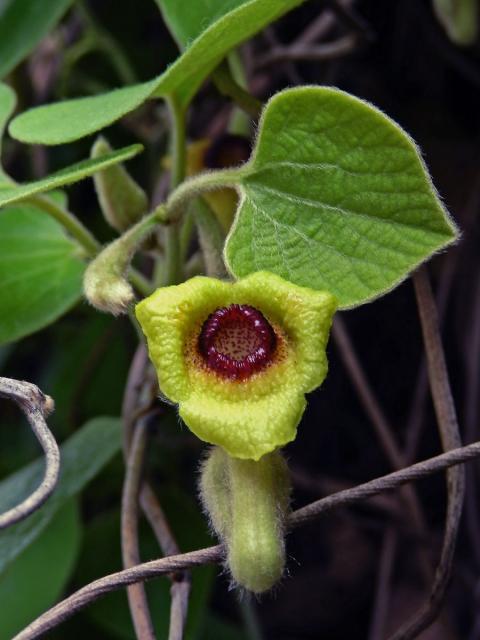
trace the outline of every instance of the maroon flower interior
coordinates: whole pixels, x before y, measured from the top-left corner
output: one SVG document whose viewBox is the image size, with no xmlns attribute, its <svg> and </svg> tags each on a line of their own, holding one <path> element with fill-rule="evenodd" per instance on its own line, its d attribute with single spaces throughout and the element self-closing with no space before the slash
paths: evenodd
<svg viewBox="0 0 480 640">
<path fill-rule="evenodd" d="M 243 380 L 265 367 L 272 361 L 276 345 L 276 336 L 272 327 L 260 311 L 248 305 L 233 304 L 227 307 L 217 309 L 209 316 L 203 325 L 199 338 L 198 345 L 199 351 L 208 367 L 223 377 L 238 380 Z"/>
</svg>

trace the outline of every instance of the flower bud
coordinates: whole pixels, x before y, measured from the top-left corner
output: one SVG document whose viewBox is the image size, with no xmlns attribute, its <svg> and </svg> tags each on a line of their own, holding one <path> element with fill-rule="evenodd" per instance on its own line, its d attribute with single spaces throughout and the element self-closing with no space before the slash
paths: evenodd
<svg viewBox="0 0 480 640">
<path fill-rule="evenodd" d="M 148 209 L 148 199 L 144 191 L 130 175 L 122 164 L 117 164 L 98 172 L 94 176 L 94 182 L 97 195 L 104 217 L 112 227 L 121 233 L 137 222 Z M 95 159 L 113 150 L 103 137 L 99 137 L 92 148 L 91 157 Z"/>
<path fill-rule="evenodd" d="M 90 304 L 99 310 L 111 313 L 116 316 L 126 312 L 129 304 L 134 300 L 134 292 L 124 275 L 130 260 L 130 252 L 126 255 L 120 239 L 108 246 L 90 263 L 85 272 L 83 284 L 85 295 Z"/>
</svg>

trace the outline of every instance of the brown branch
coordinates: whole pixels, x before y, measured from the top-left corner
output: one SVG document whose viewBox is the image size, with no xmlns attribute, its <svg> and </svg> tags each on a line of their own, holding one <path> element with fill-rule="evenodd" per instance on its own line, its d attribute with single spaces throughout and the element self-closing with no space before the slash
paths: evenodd
<svg viewBox="0 0 480 640">
<path fill-rule="evenodd" d="M 402 469 L 408 465 L 393 435 L 394 431 L 383 411 L 364 372 L 354 348 L 342 318 L 337 316 L 334 322 L 332 332 L 334 340 L 346 369 L 360 401 L 375 430 L 380 443 L 393 469 Z M 405 487 L 401 493 L 401 497 L 407 506 L 417 533 L 421 536 L 425 535 L 426 527 L 420 503 L 413 487 Z M 419 550 L 420 564 L 425 581 L 431 581 L 431 567 L 423 552 Z"/>
<path fill-rule="evenodd" d="M 222 545 L 212 547 L 148 562 L 98 579 L 82 588 L 43 614 L 16 636 L 13 640 L 32 640 L 41 636 L 69 618 L 75 613 L 105 594 L 137 582 L 147 580 L 155 577 L 201 565 L 222 562 L 224 555 Z M 292 513 L 289 519 L 289 526 L 293 528 L 308 522 L 336 508 L 354 504 L 386 491 L 390 491 L 408 482 L 417 480 L 480 456 L 480 441 L 468 446 L 456 449 L 398 471 L 324 498 L 314 502 Z"/>
<path fill-rule="evenodd" d="M 136 423 L 138 428 L 140 421 L 138 417 L 145 414 L 150 408 L 152 398 L 150 392 L 146 400 L 141 397 L 143 392 L 148 389 L 147 373 L 148 367 L 148 359 L 145 347 L 142 343 L 138 348 L 133 359 L 127 382 L 122 410 L 124 425 L 124 451 L 126 457 L 132 443 L 132 431 Z M 139 501 L 143 511 L 157 539 L 160 549 L 165 556 L 178 555 L 180 551 L 162 508 L 152 488 L 148 482 L 144 481 L 141 486 L 139 496 Z M 182 640 L 186 621 L 190 588 L 190 576 L 188 571 L 170 573 L 171 587 L 171 602 L 169 640 Z M 146 402 L 145 407 L 141 406 L 142 401 Z"/>
<path fill-rule="evenodd" d="M 223 559 L 223 549 L 221 545 L 208 548 L 147 562 L 137 566 L 114 573 L 99 579 L 87 585 L 42 615 L 16 636 L 16 640 L 27 640 L 40 637 L 48 631 L 69 618 L 74 614 L 102 596 L 108 593 L 141 581 L 145 581 L 159 576 L 201 565 L 217 563 Z"/>
<path fill-rule="evenodd" d="M 404 467 L 405 463 L 402 453 L 393 436 L 394 431 L 383 411 L 378 400 L 374 394 L 371 386 L 362 367 L 342 318 L 337 316 L 334 321 L 332 333 L 334 339 L 343 363 L 365 411 L 375 429 L 381 445 L 392 467 L 398 469 Z"/>
<path fill-rule="evenodd" d="M 480 456 L 480 441 L 470 445 L 455 449 L 389 474 L 343 491 L 338 492 L 314 502 L 292 513 L 289 520 L 290 526 L 295 527 L 307 522 L 324 513 L 340 506 L 347 506 L 365 500 L 381 493 L 395 489 L 406 483 L 417 480 Z"/>
<path fill-rule="evenodd" d="M 461 442 L 459 430 L 438 323 L 437 311 L 426 268 L 422 266 L 413 276 L 415 291 L 426 352 L 429 381 L 443 449 L 447 451 L 461 446 Z M 445 532 L 441 555 L 431 590 L 428 599 L 415 615 L 392 636 L 390 640 L 409 640 L 416 637 L 433 622 L 439 614 L 450 578 L 458 531 L 465 493 L 465 468 L 457 467 L 448 470 L 447 479 L 448 499 Z"/>
<path fill-rule="evenodd" d="M 426 403 L 429 388 L 427 371 L 425 359 L 422 357 L 414 388 L 415 389 L 408 417 L 406 431 L 406 441 L 404 452 L 407 464 L 410 464 L 414 459 L 420 437 L 425 415 Z M 440 330 L 442 327 L 451 291 L 458 262 L 458 252 L 454 251 L 446 256 L 440 278 L 436 299 Z"/>
<path fill-rule="evenodd" d="M 389 526 L 385 535 L 384 546 L 379 562 L 379 569 L 378 582 L 369 634 L 369 640 L 376 640 L 384 637 L 385 618 L 388 611 L 389 599 L 389 582 L 392 573 L 399 540 L 399 531 Z M 407 422 L 405 444 L 403 450 L 404 459 L 407 465 L 414 461 L 424 421 L 427 397 L 429 388 L 426 363 L 422 355 L 414 390 L 414 395 L 411 405 Z M 441 274 L 440 282 L 436 298 L 440 327 L 442 326 L 457 264 L 457 253 L 453 252 L 446 257 Z"/>
<path fill-rule="evenodd" d="M 324 61 L 338 58 L 345 55 L 349 54 L 357 48 L 359 40 L 355 34 L 349 34 L 339 38 L 334 41 L 315 45 L 299 44 L 294 44 L 287 46 L 279 45 L 273 48 L 256 62 L 256 69 L 261 69 L 265 67 L 284 62 L 307 61 Z"/>
<path fill-rule="evenodd" d="M 466 337 L 468 341 L 465 349 L 467 362 L 466 363 L 465 423 L 465 442 L 469 443 L 475 440 L 475 434 L 478 416 L 478 394 L 480 387 L 480 279 L 477 274 L 477 283 L 474 290 L 473 298 L 474 302 L 470 327 Z M 471 541 L 473 554 L 477 564 L 480 568 L 480 550 L 478 544 L 480 537 L 480 521 L 478 509 L 478 487 L 476 470 L 473 466 L 467 470 L 466 515 L 466 529 Z"/>
<path fill-rule="evenodd" d="M 57 484 L 60 466 L 60 452 L 57 444 L 45 421 L 45 417 L 53 410 L 54 404 L 51 398 L 43 394 L 39 388 L 27 382 L 0 377 L 0 395 L 15 402 L 27 418 L 45 454 L 45 470 L 44 477 L 41 483 L 24 501 L 0 515 L 0 531 L 24 519 L 43 505 L 53 492 Z"/>
<path fill-rule="evenodd" d="M 149 484 L 145 482 L 140 493 L 140 503 L 165 557 L 174 556 L 180 553 L 178 546 L 162 508 Z M 186 621 L 191 583 L 189 571 L 171 573 L 171 608 L 170 617 L 169 640 L 182 640 Z"/>
<path fill-rule="evenodd" d="M 121 535 L 123 567 L 128 568 L 140 564 L 141 560 L 139 550 L 138 527 L 138 500 L 142 477 L 143 464 L 148 432 L 145 420 L 140 420 L 136 423 L 129 454 L 123 488 L 121 512 Z M 155 640 L 155 635 L 149 609 L 146 593 L 142 582 L 128 586 L 127 591 L 130 610 L 137 638 L 141 640 Z"/>
</svg>

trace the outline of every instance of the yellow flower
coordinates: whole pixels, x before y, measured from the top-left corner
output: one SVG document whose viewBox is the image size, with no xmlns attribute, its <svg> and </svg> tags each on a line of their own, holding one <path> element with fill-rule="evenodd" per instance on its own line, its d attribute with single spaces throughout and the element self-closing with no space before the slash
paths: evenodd
<svg viewBox="0 0 480 640">
<path fill-rule="evenodd" d="M 336 302 L 331 294 L 297 286 L 267 272 L 258 272 L 234 283 L 204 277 L 196 277 L 182 284 L 159 289 L 136 306 L 136 315 L 147 338 L 150 357 L 156 368 L 161 392 L 173 402 L 178 403 L 180 415 L 191 431 L 204 441 L 221 446 L 233 457 L 255 460 L 295 439 L 297 427 L 306 405 L 304 394 L 319 386 L 327 373 L 326 345 Z"/>
</svg>

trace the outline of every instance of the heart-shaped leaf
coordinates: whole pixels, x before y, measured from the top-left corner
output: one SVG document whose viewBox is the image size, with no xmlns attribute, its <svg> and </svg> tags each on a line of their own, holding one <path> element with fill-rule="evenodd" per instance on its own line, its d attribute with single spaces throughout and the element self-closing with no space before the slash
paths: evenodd
<svg viewBox="0 0 480 640">
<path fill-rule="evenodd" d="M 120 449 L 121 441 L 120 420 L 115 418 L 99 417 L 88 422 L 61 446 L 61 475 L 55 491 L 42 507 L 25 520 L 0 532 L 0 573 L 29 545 L 41 534 L 61 507 L 87 484 Z M 40 484 L 44 470 L 44 462 L 41 458 L 0 482 L 0 512 L 4 512 L 25 498 Z"/>
<path fill-rule="evenodd" d="M 136 144 L 119 150 L 104 154 L 100 157 L 87 159 L 56 172 L 42 179 L 27 183 L 15 185 L 1 185 L 0 192 L 0 207 L 19 201 L 39 193 L 47 192 L 62 186 L 77 182 L 101 170 L 124 161 L 140 153 L 143 149 L 142 145 Z"/>
<path fill-rule="evenodd" d="M 52 145 L 73 141 L 105 127 L 139 106 L 143 102 L 149 98 L 175 95 L 180 104 L 187 105 L 207 76 L 233 47 L 247 39 L 267 25 L 305 0 L 249 0 L 220 17 L 205 29 L 205 22 L 201 22 L 202 31 L 177 60 L 163 73 L 149 82 L 130 86 L 97 96 L 75 99 L 31 109 L 13 120 L 9 129 L 11 135 L 24 142 Z M 184 3 L 191 9 L 192 3 Z M 225 6 L 231 8 L 232 2 Z"/>
<path fill-rule="evenodd" d="M 11 70 L 31 51 L 59 20 L 71 4 L 73 0 L 51 0 L 40 2 L 36 0 L 3 0 L 0 4 L 0 77 L 4 77 Z"/>
<path fill-rule="evenodd" d="M 10 342 L 39 330 L 54 321 L 80 299 L 82 291 L 82 278 L 85 266 L 79 254 L 78 245 L 67 237 L 62 227 L 54 220 L 33 206 L 20 205 L 0 212 L 0 289 L 3 293 L 0 297 L 0 343 Z"/>
<path fill-rule="evenodd" d="M 255 149 L 249 162 L 240 172 L 241 201 L 233 227 L 227 242 L 225 256 L 228 267 L 235 276 L 242 277 L 254 271 L 268 270 L 300 285 L 332 291 L 342 308 L 356 306 L 381 295 L 405 278 L 409 272 L 435 252 L 454 241 L 457 231 L 438 197 L 414 142 L 399 126 L 372 105 L 334 88 L 304 87 L 281 92 L 270 101 L 264 110 Z"/>
</svg>

